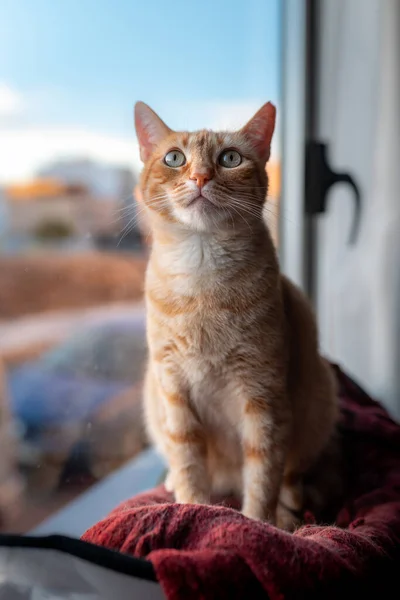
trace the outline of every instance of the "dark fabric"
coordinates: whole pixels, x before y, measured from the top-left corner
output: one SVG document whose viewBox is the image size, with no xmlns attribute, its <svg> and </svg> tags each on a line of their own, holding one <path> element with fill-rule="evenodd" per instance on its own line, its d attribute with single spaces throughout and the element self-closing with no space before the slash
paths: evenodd
<svg viewBox="0 0 400 600">
<path fill-rule="evenodd" d="M 247 519 L 234 509 L 223 506 L 174 505 L 162 486 L 128 501 L 113 511 L 109 516 L 85 533 L 84 540 L 139 557 L 147 557 L 154 566 L 156 574 L 168 599 L 208 599 L 223 600 L 245 598 L 249 600 L 268 597 L 272 600 L 298 598 L 338 599 L 353 598 L 400 598 L 400 427 L 391 420 L 386 411 L 339 369 L 335 367 L 340 387 L 341 417 L 341 433 L 345 451 L 346 498 L 336 513 L 336 526 L 305 525 L 291 535 L 266 524 Z"/>
</svg>

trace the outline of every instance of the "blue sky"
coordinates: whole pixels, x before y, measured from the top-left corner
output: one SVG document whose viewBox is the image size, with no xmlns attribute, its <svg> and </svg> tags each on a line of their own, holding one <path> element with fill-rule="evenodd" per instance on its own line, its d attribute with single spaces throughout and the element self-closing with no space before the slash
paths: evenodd
<svg viewBox="0 0 400 600">
<path fill-rule="evenodd" d="M 132 122 L 132 106 L 137 99 L 145 100 L 174 128 L 184 128 L 237 126 L 265 101 L 279 102 L 280 41 L 279 0 L 173 0 L 146 0 L 5 0 L 0 10 L 0 154 L 5 160 L 0 168 L 0 181 L 30 176 L 39 165 L 54 157 L 84 153 L 97 159 L 114 162 L 128 162 L 135 141 Z M 137 166 L 137 151 L 134 147 L 131 160 Z"/>
</svg>

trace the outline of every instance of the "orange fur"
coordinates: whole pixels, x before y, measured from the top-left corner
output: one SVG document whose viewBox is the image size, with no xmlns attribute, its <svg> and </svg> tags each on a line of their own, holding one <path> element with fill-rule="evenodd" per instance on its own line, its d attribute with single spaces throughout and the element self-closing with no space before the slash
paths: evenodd
<svg viewBox="0 0 400 600">
<path fill-rule="evenodd" d="M 280 273 L 274 247 L 262 216 L 267 190 L 266 164 L 275 122 L 275 109 L 267 103 L 244 128 L 235 132 L 173 132 L 143 103 L 136 105 L 136 125 L 144 166 L 141 181 L 142 199 L 151 231 L 152 247 L 146 278 L 147 328 L 149 359 L 145 385 L 145 412 L 148 431 L 153 441 L 169 462 L 169 473 L 166 484 L 173 491 L 178 502 L 209 502 L 212 492 L 235 492 L 243 496 L 243 512 L 250 517 L 269 520 L 287 529 L 294 527 L 294 518 L 287 509 L 300 510 L 303 500 L 302 477 L 317 461 L 327 447 L 335 428 L 337 408 L 333 377 L 329 367 L 319 354 L 315 320 L 309 304 L 301 292 Z M 236 161 L 238 151 L 243 161 L 230 169 L 220 156 L 227 149 L 226 160 Z M 174 161 L 185 157 L 184 165 L 168 166 L 164 159 L 171 151 Z"/>
</svg>

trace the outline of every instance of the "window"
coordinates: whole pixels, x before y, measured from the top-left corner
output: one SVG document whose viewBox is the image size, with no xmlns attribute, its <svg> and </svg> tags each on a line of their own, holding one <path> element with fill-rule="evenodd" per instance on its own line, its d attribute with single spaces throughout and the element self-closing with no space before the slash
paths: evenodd
<svg viewBox="0 0 400 600">
<path fill-rule="evenodd" d="M 2 370 L 0 443 L 12 451 L 1 454 L 0 510 L 2 531 L 25 532 L 139 454 L 146 444 L 141 425 L 141 389 L 146 353 L 142 287 L 148 249 L 134 194 L 139 195 L 138 179 L 141 168 L 131 113 L 135 100 L 147 101 L 172 128 L 183 129 L 235 127 L 245 123 L 267 99 L 279 105 L 280 31 L 279 0 L 176 2 L 171 4 L 155 0 L 148 2 L 90 0 L 59 3 L 48 0 L 35 0 L 30 3 L 8 3 L 1 8 L 0 63 L 0 323 L 0 357 Z M 270 162 L 270 201 L 267 214 L 276 241 L 280 178 L 279 121 Z"/>
</svg>

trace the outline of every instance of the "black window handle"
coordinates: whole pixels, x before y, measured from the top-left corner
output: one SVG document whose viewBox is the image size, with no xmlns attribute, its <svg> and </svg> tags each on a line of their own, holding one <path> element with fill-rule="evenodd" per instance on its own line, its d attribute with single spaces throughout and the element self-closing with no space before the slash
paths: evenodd
<svg viewBox="0 0 400 600">
<path fill-rule="evenodd" d="M 326 212 L 328 192 L 332 186 L 338 183 L 347 183 L 353 189 L 355 206 L 353 221 L 349 238 L 349 244 L 355 244 L 359 232 L 361 217 L 361 195 L 359 189 L 352 176 L 346 173 L 334 173 L 327 162 L 327 145 L 323 143 L 314 141 L 307 143 L 306 148 L 305 183 L 305 210 L 308 215 L 316 215 Z"/>
</svg>

